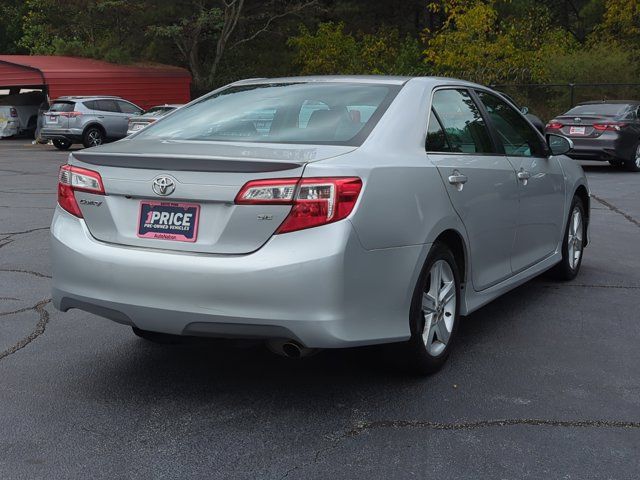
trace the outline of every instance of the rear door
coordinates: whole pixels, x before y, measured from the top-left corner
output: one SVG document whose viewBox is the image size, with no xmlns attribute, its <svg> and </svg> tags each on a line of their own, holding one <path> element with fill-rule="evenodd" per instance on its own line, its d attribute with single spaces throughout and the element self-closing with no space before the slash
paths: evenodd
<svg viewBox="0 0 640 480">
<path fill-rule="evenodd" d="M 96 116 L 100 124 L 102 124 L 108 138 L 123 138 L 126 134 L 126 124 L 123 131 L 122 120 L 122 114 L 115 100 L 111 99 L 95 100 L 96 112 Z"/>
<path fill-rule="evenodd" d="M 543 138 L 538 133 L 511 105 L 491 93 L 484 91 L 476 91 L 488 114 L 489 120 L 497 134 L 504 152 L 516 171 L 519 203 L 518 224 L 512 251 L 512 267 L 514 272 L 518 272 L 544 259 L 554 253 L 561 237 L 564 223 L 565 184 L 563 171 L 557 159 L 547 156 Z"/>
<path fill-rule="evenodd" d="M 453 205 L 465 226 L 469 242 L 472 280 L 475 290 L 483 290 L 507 278 L 512 274 L 510 256 L 517 225 L 518 193 L 516 177 L 514 168 L 505 156 L 497 153 L 485 120 L 467 89 L 444 88 L 434 92 L 426 146 L 429 158 L 436 166 L 444 182 Z"/>
</svg>

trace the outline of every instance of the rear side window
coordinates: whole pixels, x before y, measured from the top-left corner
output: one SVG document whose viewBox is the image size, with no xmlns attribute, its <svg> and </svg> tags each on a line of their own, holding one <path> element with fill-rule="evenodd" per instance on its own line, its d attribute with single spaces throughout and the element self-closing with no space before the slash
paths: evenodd
<svg viewBox="0 0 640 480">
<path fill-rule="evenodd" d="M 432 109 L 429 120 L 426 143 L 426 150 L 429 152 L 450 152 L 451 148 L 446 137 L 444 130 Z"/>
<path fill-rule="evenodd" d="M 476 92 L 487 110 L 493 126 L 497 133 L 507 155 L 514 156 L 523 156 L 527 157 L 536 156 L 544 156 L 544 148 L 542 144 L 542 140 L 532 126 L 511 106 L 500 98 L 486 92 L 480 91 Z"/>
<path fill-rule="evenodd" d="M 75 103 L 73 102 L 54 102 L 51 106 L 49 110 L 49 111 L 54 112 L 71 112 L 75 110 Z"/>
<path fill-rule="evenodd" d="M 135 106 L 127 102 L 121 101 L 117 101 L 118 105 L 122 113 L 129 113 L 136 114 L 140 113 L 140 110 Z"/>
<path fill-rule="evenodd" d="M 98 100 L 94 103 L 96 103 L 96 110 L 107 112 L 120 112 L 120 111 L 117 104 L 114 100 Z"/>
<path fill-rule="evenodd" d="M 478 108 L 468 92 L 464 90 L 447 89 L 435 91 L 433 98 L 433 109 L 441 121 L 447 140 L 452 152 L 467 153 L 491 153 L 494 151 L 490 135 L 485 122 Z"/>
<path fill-rule="evenodd" d="M 84 106 L 90 110 L 97 110 L 97 108 L 96 101 L 87 101 L 83 103 Z"/>
</svg>

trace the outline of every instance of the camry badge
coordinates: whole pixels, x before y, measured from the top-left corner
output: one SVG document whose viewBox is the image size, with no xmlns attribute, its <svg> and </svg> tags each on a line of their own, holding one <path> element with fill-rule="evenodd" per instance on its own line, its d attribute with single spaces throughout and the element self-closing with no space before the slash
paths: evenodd
<svg viewBox="0 0 640 480">
<path fill-rule="evenodd" d="M 160 196 L 167 196 L 173 193 L 175 189 L 175 184 L 174 180 L 169 177 L 165 176 L 158 176 L 153 181 L 152 188 L 155 193 Z"/>
</svg>

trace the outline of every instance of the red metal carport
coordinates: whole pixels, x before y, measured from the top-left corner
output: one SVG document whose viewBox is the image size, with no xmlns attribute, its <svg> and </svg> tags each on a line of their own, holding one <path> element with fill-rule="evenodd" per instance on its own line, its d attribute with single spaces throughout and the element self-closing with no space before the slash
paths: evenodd
<svg viewBox="0 0 640 480">
<path fill-rule="evenodd" d="M 51 100 L 61 96 L 80 95 L 116 95 L 128 100 L 146 109 L 155 105 L 170 103 L 187 103 L 190 99 L 190 89 L 191 77 L 187 70 L 177 67 L 162 65 L 119 65 L 91 59 L 61 56 L 0 55 L 0 88 L 20 87 L 25 88 L 44 88 Z"/>
</svg>

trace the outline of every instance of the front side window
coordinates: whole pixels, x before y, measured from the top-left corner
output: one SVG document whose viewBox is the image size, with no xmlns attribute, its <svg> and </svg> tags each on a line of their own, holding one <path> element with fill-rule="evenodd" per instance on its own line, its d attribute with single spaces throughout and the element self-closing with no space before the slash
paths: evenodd
<svg viewBox="0 0 640 480">
<path fill-rule="evenodd" d="M 441 121 L 447 140 L 452 152 L 467 153 L 493 153 L 493 147 L 490 135 L 485 122 L 478 108 L 467 90 L 446 89 L 435 91 L 433 98 L 433 109 Z"/>
<path fill-rule="evenodd" d="M 544 149 L 541 138 L 532 126 L 509 104 L 496 96 L 486 92 L 481 91 L 477 91 L 478 96 L 484 105 L 488 113 L 494 128 L 497 133 L 507 155 L 531 157 L 532 156 L 544 156 Z"/>
<path fill-rule="evenodd" d="M 142 131 L 134 139 L 152 138 L 178 140 L 258 142 L 265 143 L 292 143 L 346 145 L 360 145 L 369 134 L 401 87 L 396 85 L 318 82 L 312 83 L 262 84 L 231 87 L 203 98 Z"/>
</svg>

